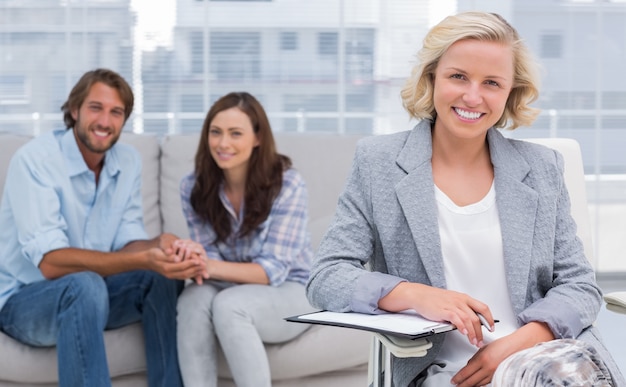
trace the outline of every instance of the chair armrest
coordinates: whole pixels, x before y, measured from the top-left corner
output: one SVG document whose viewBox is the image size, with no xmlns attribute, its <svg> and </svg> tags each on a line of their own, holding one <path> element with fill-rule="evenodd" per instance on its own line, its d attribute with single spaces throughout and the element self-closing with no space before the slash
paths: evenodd
<svg viewBox="0 0 626 387">
<path fill-rule="evenodd" d="M 370 358 L 368 364 L 368 385 L 372 387 L 391 387 L 392 383 L 391 377 L 392 361 L 391 353 L 397 358 L 418 357 L 422 357 L 427 354 L 427 350 L 432 347 L 432 343 L 426 339 L 419 339 L 415 340 L 405 339 L 394 336 L 390 336 L 379 333 L 373 333 L 370 354 Z"/>
<path fill-rule="evenodd" d="M 399 358 L 414 357 L 422 357 L 427 354 L 427 350 L 432 347 L 432 343 L 426 339 L 420 339 L 412 340 L 390 335 L 386 335 L 379 333 L 375 333 L 376 338 L 395 356 Z"/>
<path fill-rule="evenodd" d="M 604 299 L 607 304 L 607 309 L 617 313 L 626 314 L 626 290 L 621 292 L 615 292 L 609 293 L 604 295 Z"/>
</svg>

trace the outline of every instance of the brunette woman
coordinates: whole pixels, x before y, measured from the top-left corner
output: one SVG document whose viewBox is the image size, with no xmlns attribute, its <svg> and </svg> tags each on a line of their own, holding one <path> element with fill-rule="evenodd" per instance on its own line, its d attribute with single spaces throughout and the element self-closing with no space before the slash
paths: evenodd
<svg viewBox="0 0 626 387">
<path fill-rule="evenodd" d="M 280 343 L 293 339 L 307 329 L 307 325 L 284 322 L 283 317 L 312 311 L 303 288 L 308 278 L 312 251 L 307 230 L 307 190 L 302 177 L 292 166 L 289 158 L 277 152 L 269 121 L 261 104 L 250 93 L 238 92 L 224 95 L 210 108 L 204 123 L 195 159 L 195 170 L 181 181 L 182 206 L 189 228 L 191 240 L 177 243 L 186 258 L 203 260 L 206 269 L 204 274 L 184 289 L 178 303 L 178 353 L 184 384 L 188 387 L 217 385 L 217 346 L 219 342 L 237 386 L 271 386 L 271 375 L 263 343 Z"/>
</svg>

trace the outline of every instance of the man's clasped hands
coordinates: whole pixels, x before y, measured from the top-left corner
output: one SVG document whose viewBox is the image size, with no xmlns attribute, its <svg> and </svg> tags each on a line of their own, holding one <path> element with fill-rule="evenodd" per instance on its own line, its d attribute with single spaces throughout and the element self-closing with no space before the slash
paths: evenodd
<svg viewBox="0 0 626 387">
<path fill-rule="evenodd" d="M 180 239 L 172 234 L 164 233 L 159 238 L 159 248 L 155 248 L 151 249 L 151 254 L 150 264 L 151 268 L 169 278 L 182 279 L 180 280 L 192 279 L 198 284 L 202 284 L 203 280 L 210 279 L 210 270 L 209 259 L 202 245 L 189 239 Z"/>
</svg>

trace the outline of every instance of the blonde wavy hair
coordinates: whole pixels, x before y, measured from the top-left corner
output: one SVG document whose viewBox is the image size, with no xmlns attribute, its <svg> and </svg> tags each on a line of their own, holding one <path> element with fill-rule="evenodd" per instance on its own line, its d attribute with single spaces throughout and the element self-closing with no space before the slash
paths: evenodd
<svg viewBox="0 0 626 387">
<path fill-rule="evenodd" d="M 514 129 L 520 126 L 528 126 L 532 124 L 539 113 L 539 109 L 528 106 L 537 99 L 539 94 L 539 67 L 528 48 L 522 40 L 517 32 L 506 20 L 496 13 L 472 12 L 465 12 L 447 17 L 429 31 L 423 41 L 423 46 L 417 54 L 418 61 L 401 92 L 403 106 L 411 116 L 417 119 L 427 119 L 434 120 L 436 116 L 433 98 L 435 72 L 440 59 L 452 44 L 461 40 L 474 40 L 503 43 L 511 46 L 514 58 L 514 77 L 513 86 L 507 101 L 503 114 L 494 126 L 498 128 L 505 128 Z"/>
</svg>

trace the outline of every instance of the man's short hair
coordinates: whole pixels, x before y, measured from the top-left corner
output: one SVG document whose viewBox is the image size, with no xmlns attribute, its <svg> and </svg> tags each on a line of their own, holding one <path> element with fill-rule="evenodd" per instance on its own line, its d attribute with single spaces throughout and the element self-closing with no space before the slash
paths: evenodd
<svg viewBox="0 0 626 387">
<path fill-rule="evenodd" d="M 132 113 L 134 102 L 134 96 L 131 88 L 124 78 L 117 73 L 108 69 L 100 68 L 85 73 L 72 89 L 66 102 L 62 105 L 61 109 L 64 115 L 63 119 L 67 129 L 73 128 L 77 121 L 72 116 L 72 111 L 80 108 L 92 87 L 95 83 L 99 82 L 117 90 L 124 105 L 125 122 Z"/>
</svg>

